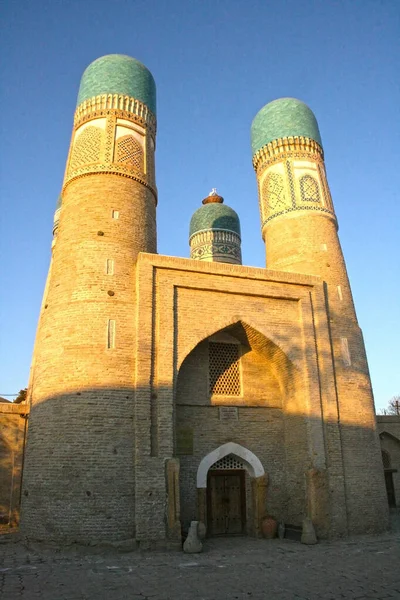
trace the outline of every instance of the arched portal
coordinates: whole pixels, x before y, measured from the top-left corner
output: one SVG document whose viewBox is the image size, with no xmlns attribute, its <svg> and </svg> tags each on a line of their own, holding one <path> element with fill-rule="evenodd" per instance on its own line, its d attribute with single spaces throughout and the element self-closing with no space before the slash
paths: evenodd
<svg viewBox="0 0 400 600">
<path fill-rule="evenodd" d="M 228 442 L 220 446 L 204 456 L 200 463 L 197 471 L 198 505 L 198 519 L 206 524 L 209 535 L 230 535 L 246 533 L 258 535 L 260 522 L 264 514 L 265 506 L 266 477 L 263 465 L 257 456 L 247 448 L 235 442 Z"/>
<path fill-rule="evenodd" d="M 249 472 L 252 477 L 259 477 L 264 476 L 265 472 L 261 462 L 250 450 L 234 442 L 230 442 L 222 445 L 205 456 L 200 463 L 197 473 L 197 488 L 203 488 L 207 487 L 207 475 L 209 470 L 213 465 L 226 456 L 232 454 L 242 459 L 249 466 Z"/>
<path fill-rule="evenodd" d="M 236 321 L 200 339 L 183 360 L 178 373 L 175 391 L 175 452 L 180 462 L 180 492 L 181 520 L 184 531 L 192 519 L 198 519 L 210 525 L 210 514 L 227 523 L 226 528 L 214 528 L 217 532 L 238 533 L 242 531 L 250 535 L 258 535 L 262 518 L 268 513 L 288 523 L 300 523 L 306 509 L 305 500 L 306 495 L 304 473 L 309 463 L 306 421 L 299 414 L 303 407 L 305 392 L 300 368 L 290 358 L 291 347 L 286 339 L 285 350 L 274 340 L 243 321 Z M 268 479 L 273 481 L 266 501 L 266 476 L 264 468 L 268 470 Z M 241 519 L 241 526 L 228 527 L 228 519 Z M 235 516 L 229 511 L 236 505 Z M 289 443 L 294 438 L 297 444 Z"/>
</svg>

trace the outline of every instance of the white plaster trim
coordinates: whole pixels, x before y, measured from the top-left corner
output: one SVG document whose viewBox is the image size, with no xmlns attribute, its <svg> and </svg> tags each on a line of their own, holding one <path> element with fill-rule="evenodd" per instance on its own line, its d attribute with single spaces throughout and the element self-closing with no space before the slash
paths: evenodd
<svg viewBox="0 0 400 600">
<path fill-rule="evenodd" d="M 260 461 L 251 451 L 240 445 L 234 442 L 230 442 L 220 446 L 204 457 L 200 463 L 197 473 L 197 488 L 207 488 L 207 473 L 211 466 L 216 462 L 229 454 L 233 454 L 243 459 L 249 466 L 250 475 L 253 477 L 259 477 L 265 474 L 264 469 Z"/>
</svg>

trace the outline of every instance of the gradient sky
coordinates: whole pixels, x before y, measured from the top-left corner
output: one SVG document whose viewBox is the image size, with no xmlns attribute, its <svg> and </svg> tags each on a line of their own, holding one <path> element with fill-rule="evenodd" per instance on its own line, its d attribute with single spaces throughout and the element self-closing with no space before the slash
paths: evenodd
<svg viewBox="0 0 400 600">
<path fill-rule="evenodd" d="M 152 72 L 157 83 L 158 121 L 156 164 L 159 195 L 158 220 L 159 253 L 187 257 L 189 219 L 213 186 L 241 217 L 243 264 L 265 267 L 264 247 L 260 233 L 256 182 L 251 162 L 250 127 L 253 117 L 264 104 L 281 96 L 294 96 L 306 102 L 317 116 L 324 146 L 327 171 L 360 325 L 363 329 L 377 408 L 382 410 L 393 395 L 400 394 L 400 351 L 399 300 L 400 296 L 399 203 L 399 111 L 400 3 L 396 0 L 252 0 L 155 1 L 149 0 L 4 0 L 3 5 L 1 118 L 3 133 L 0 152 L 2 217 L 0 242 L 2 262 L 1 303 L 0 395 L 14 393 L 26 386 L 42 294 L 49 263 L 53 213 L 62 182 L 80 77 L 86 66 L 97 57 L 111 53 L 129 54 L 143 62 Z"/>
</svg>

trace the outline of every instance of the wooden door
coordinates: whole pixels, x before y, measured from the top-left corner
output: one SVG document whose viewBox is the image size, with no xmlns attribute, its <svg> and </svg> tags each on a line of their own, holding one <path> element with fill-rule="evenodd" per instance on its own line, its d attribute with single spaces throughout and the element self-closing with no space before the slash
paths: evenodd
<svg viewBox="0 0 400 600">
<path fill-rule="evenodd" d="M 230 535 L 243 533 L 245 525 L 245 485 L 244 470 L 218 470 L 209 472 L 207 492 L 208 496 L 208 513 L 207 518 L 209 535 Z"/>
</svg>

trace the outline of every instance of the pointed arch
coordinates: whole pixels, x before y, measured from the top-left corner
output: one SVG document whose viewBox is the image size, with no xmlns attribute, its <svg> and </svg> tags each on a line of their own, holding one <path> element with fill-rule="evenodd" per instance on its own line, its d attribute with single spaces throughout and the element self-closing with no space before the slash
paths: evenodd
<svg viewBox="0 0 400 600">
<path fill-rule="evenodd" d="M 383 436 L 386 436 L 396 442 L 400 443 L 400 441 L 399 437 L 398 437 L 392 433 L 391 433 L 388 431 L 384 430 L 379 433 L 380 440 L 381 438 L 382 440 Z"/>
<path fill-rule="evenodd" d="M 254 453 L 239 444 L 233 442 L 229 442 L 222 445 L 205 456 L 200 463 L 197 472 L 197 488 L 207 488 L 207 474 L 211 466 L 216 462 L 229 454 L 235 455 L 243 460 L 249 467 L 250 475 L 253 477 L 262 477 L 265 473 L 262 463 Z"/>
<path fill-rule="evenodd" d="M 188 355 L 201 343 L 213 335 L 224 331 L 235 336 L 234 332 L 235 328 L 242 328 L 246 336 L 248 341 L 251 341 L 251 346 L 259 351 L 269 345 L 271 349 L 274 348 L 281 356 L 286 358 L 290 362 L 286 352 L 281 346 L 281 340 L 277 339 L 274 331 L 262 332 L 255 326 L 240 316 L 236 316 L 228 320 L 225 320 L 218 325 L 210 325 L 209 329 L 204 331 L 202 335 L 188 346 L 179 357 L 177 365 L 177 371 L 181 368 L 182 364 Z"/>
</svg>

